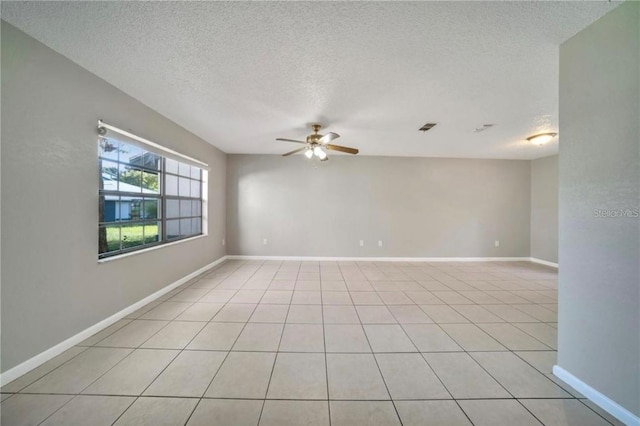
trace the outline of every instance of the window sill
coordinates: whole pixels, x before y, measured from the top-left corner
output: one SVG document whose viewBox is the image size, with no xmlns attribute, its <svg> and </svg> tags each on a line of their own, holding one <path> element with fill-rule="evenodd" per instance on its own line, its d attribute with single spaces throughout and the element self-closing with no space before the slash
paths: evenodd
<svg viewBox="0 0 640 426">
<path fill-rule="evenodd" d="M 114 261 L 125 258 L 157 250 L 187 242 L 193 241 L 198 239 L 207 237 L 209 234 L 203 234 L 188 238 L 187 238 L 172 242 L 158 245 L 144 249 L 134 251 L 100 259 L 97 260 L 98 264 L 108 263 Z"/>
</svg>

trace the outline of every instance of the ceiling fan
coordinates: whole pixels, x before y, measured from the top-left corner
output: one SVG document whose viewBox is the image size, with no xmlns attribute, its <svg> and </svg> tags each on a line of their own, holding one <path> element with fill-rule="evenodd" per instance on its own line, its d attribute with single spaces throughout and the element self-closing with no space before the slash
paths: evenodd
<svg viewBox="0 0 640 426">
<path fill-rule="evenodd" d="M 328 157 L 325 150 L 332 150 L 352 154 L 358 154 L 359 149 L 330 144 L 330 142 L 340 137 L 337 133 L 330 132 L 325 135 L 318 134 L 318 131 L 323 127 L 319 124 L 312 124 L 312 128 L 314 132 L 306 137 L 306 142 L 290 139 L 282 138 L 278 138 L 275 140 L 295 143 L 304 144 L 305 146 L 287 153 L 283 154 L 283 156 L 288 156 L 300 152 L 305 151 L 304 154 L 307 158 L 311 159 L 314 155 L 322 161 L 327 161 Z"/>
</svg>

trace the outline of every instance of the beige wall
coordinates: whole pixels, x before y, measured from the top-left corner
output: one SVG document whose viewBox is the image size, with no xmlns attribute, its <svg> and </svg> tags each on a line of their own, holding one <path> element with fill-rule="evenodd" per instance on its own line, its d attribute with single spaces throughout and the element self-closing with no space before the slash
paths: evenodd
<svg viewBox="0 0 640 426">
<path fill-rule="evenodd" d="M 53 346 L 225 254 L 221 241 L 225 234 L 225 154 L 48 48 L 2 21 L 2 156 L 1 160 L 2 220 L 1 320 L 2 372 Z M 99 118 L 134 131 L 140 135 L 208 163 L 211 168 L 209 177 L 209 237 L 101 264 L 97 262 L 98 177 L 96 124 Z"/>
<path fill-rule="evenodd" d="M 327 162 L 314 167 L 306 158 L 299 156 L 285 158 L 273 155 L 227 155 L 227 230 L 229 254 L 262 255 L 401 257 L 480 257 L 529 256 L 530 204 L 530 165 L 528 161 L 372 157 L 335 155 Z M 500 241 L 500 247 L 493 246 L 495 239 Z M 365 246 L 359 247 L 359 240 L 364 240 Z"/>
<path fill-rule="evenodd" d="M 560 49 L 560 132 L 562 136 L 559 158 L 560 193 L 559 282 L 559 339 L 558 366 L 636 415 L 640 416 L 640 220 L 636 217 L 597 217 L 593 210 L 639 209 L 640 202 L 640 2 L 627 1 L 563 44 Z"/>
<path fill-rule="evenodd" d="M 531 230 L 530 255 L 534 258 L 558 264 L 558 155 L 531 160 Z"/>
</svg>

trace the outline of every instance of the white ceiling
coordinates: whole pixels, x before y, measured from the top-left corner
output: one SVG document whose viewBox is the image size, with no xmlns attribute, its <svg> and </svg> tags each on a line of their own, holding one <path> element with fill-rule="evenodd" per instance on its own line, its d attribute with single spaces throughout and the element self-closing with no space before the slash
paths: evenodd
<svg viewBox="0 0 640 426">
<path fill-rule="evenodd" d="M 336 143 L 359 148 L 362 155 L 458 157 L 533 159 L 557 153 L 558 138 L 544 147 L 533 146 L 523 139 L 537 132 L 558 130 L 558 45 L 620 3 L 598 2 L 107 2 L 2 2 L 2 18 L 179 124 L 228 153 L 282 153 L 295 148 L 293 144 L 274 141 L 276 137 L 303 139 L 309 132 L 308 123 L 319 121 L 343 136 Z M 496 123 L 495 127 L 480 134 L 472 131 L 482 123 Z M 417 129 L 427 122 L 437 122 L 439 126 L 424 134 Z"/>
</svg>

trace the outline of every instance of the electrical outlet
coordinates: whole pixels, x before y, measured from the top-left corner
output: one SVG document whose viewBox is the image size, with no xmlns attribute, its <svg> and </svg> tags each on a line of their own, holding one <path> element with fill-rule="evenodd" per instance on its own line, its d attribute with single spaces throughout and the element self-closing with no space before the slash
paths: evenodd
<svg viewBox="0 0 640 426">
<path fill-rule="evenodd" d="M 225 239 L 222 239 L 222 245 L 225 246 L 226 244 L 226 243 Z"/>
<path fill-rule="evenodd" d="M 263 240 L 263 245 L 267 245 L 268 244 L 268 240 L 269 239 L 265 238 Z"/>
<path fill-rule="evenodd" d="M 379 240 L 378 242 L 378 246 L 381 247 L 382 247 L 383 243 L 382 240 Z"/>
<path fill-rule="evenodd" d="M 364 247 L 364 240 L 360 240 L 359 242 L 359 246 L 362 247 Z"/>
<path fill-rule="evenodd" d="M 499 247 L 500 243 L 499 240 L 496 240 L 494 244 L 496 246 L 494 247 Z"/>
</svg>

